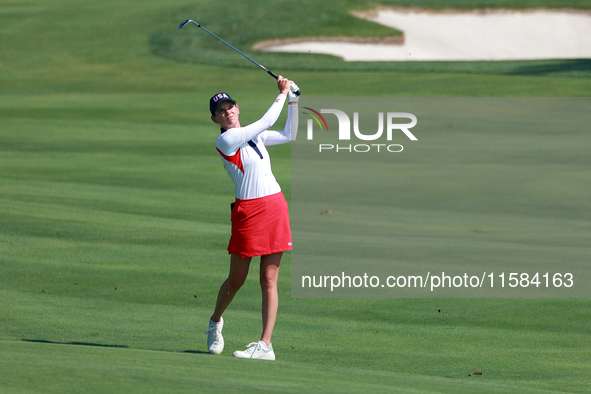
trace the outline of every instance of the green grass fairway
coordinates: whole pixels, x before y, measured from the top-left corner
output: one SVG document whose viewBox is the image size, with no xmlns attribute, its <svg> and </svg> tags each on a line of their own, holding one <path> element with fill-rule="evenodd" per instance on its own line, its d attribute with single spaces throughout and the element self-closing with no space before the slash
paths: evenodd
<svg viewBox="0 0 591 394">
<path fill-rule="evenodd" d="M 0 11 L 0 393 L 300 392 L 500 393 L 591 392 L 590 301 L 580 299 L 290 299 L 291 253 L 285 254 L 280 277 L 280 311 L 273 341 L 279 361 L 272 363 L 248 363 L 230 356 L 260 335 L 260 296 L 256 263 L 247 282 L 225 315 L 226 350 L 219 358 L 207 354 L 204 332 L 228 265 L 229 205 L 234 192 L 213 145 L 217 130 L 209 118 L 207 101 L 216 91 L 228 91 L 241 102 L 243 124 L 257 120 L 276 95 L 275 81 L 240 57 L 232 58 L 240 67 L 224 67 L 215 61 L 202 63 L 181 62 L 153 54 L 154 36 L 185 33 L 176 27 L 182 19 L 221 15 L 219 1 L 1 0 Z M 553 72 L 526 69 L 514 76 L 475 65 L 458 65 L 444 71 L 431 64 L 390 71 L 318 70 L 267 64 L 270 69 L 294 79 L 307 97 L 477 97 L 482 96 L 589 97 L 591 91 L 587 60 L 564 72 L 565 64 L 541 64 Z M 345 9 L 376 5 L 365 1 L 338 2 L 330 0 L 314 13 L 321 34 L 347 31 L 343 25 L 331 26 L 331 21 L 348 21 Z M 274 172 L 288 199 L 291 195 L 290 146 L 271 147 Z M 585 210 L 587 186 L 555 183 L 546 203 L 561 200 L 561 190 L 572 194 L 576 213 Z M 294 22 L 314 12 L 315 1 L 298 8 L 291 2 L 272 2 L 277 10 L 291 9 Z M 237 1 L 256 21 L 267 20 L 271 10 L 255 1 Z M 553 0 L 499 2 L 490 6 L 566 6 Z M 444 217 L 453 217 L 458 206 L 443 204 L 434 208 Z M 264 28 L 267 33 L 286 34 L 276 19 Z M 302 36 L 308 27 L 292 23 L 287 33 Z M 579 161 L 581 174 L 589 174 L 590 160 L 584 155 Z M 381 28 L 364 24 L 364 35 L 385 34 Z M 449 6 L 467 7 L 467 0 L 450 0 Z M 588 218 L 579 218 L 583 234 L 589 231 Z M 591 8 L 589 2 L 573 1 L 572 7 Z M 438 193 L 426 183 L 419 189 L 425 193 Z M 578 253 L 591 253 L 581 240 Z M 576 240 L 557 245 L 567 251 Z M 332 18 L 329 7 L 343 7 Z M 436 177 L 437 168 L 420 168 Z M 408 189 L 403 196 L 410 203 L 414 197 Z M 480 368 L 483 376 L 467 376 Z M 500 196 L 492 189 L 490 199 Z"/>
<path fill-rule="evenodd" d="M 505 394 L 513 392 L 512 388 L 468 379 L 462 382 L 444 378 L 375 371 L 366 369 L 346 368 L 282 361 L 267 363 L 188 353 L 157 352 L 142 350 L 112 349 L 105 347 L 91 347 L 56 344 L 0 342 L 0 353 L 3 357 L 0 363 L 4 373 L 0 378 L 0 387 L 5 393 L 34 392 L 55 393 L 72 392 L 202 393 L 207 392 L 242 393 L 246 392 L 269 393 L 300 393 L 304 392 L 327 393 L 362 393 L 368 390 L 377 393 L 414 393 L 418 394 L 445 393 L 461 394 L 478 393 Z M 550 391 L 521 388 L 519 393 L 530 394 L 553 393 Z"/>
</svg>

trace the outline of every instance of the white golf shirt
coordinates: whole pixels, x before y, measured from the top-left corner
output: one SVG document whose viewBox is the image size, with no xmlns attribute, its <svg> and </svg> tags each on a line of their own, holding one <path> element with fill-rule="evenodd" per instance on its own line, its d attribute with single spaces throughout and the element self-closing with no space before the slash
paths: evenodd
<svg viewBox="0 0 591 394">
<path fill-rule="evenodd" d="M 286 99 L 286 95 L 280 94 L 262 118 L 248 126 L 230 129 L 222 132 L 216 141 L 216 148 L 222 159 L 223 165 L 235 185 L 235 195 L 237 199 L 253 199 L 279 193 L 281 189 L 272 172 L 270 158 L 265 147 L 295 141 L 298 127 L 298 109 L 297 104 L 289 105 L 286 124 L 283 132 L 268 130 L 276 122 L 280 115 Z M 251 144 L 255 145 L 259 152 L 257 152 Z"/>
</svg>

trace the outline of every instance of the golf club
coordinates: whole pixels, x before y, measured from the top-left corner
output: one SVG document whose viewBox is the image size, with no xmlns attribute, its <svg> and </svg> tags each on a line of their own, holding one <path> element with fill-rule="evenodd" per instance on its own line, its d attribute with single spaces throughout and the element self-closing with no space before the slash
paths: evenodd
<svg viewBox="0 0 591 394">
<path fill-rule="evenodd" d="M 278 79 L 278 75 L 277 75 L 244 53 L 212 32 L 207 29 L 200 24 L 190 19 L 187 19 L 179 24 L 179 29 L 181 29 L 190 22 L 195 24 L 199 27 L 207 32 L 233 49 L 261 68 L 267 72 L 270 75 L 276 79 Z M 295 92 L 293 88 L 296 85 L 292 85 L 292 91 L 297 97 L 301 94 L 300 90 L 296 86 Z"/>
</svg>

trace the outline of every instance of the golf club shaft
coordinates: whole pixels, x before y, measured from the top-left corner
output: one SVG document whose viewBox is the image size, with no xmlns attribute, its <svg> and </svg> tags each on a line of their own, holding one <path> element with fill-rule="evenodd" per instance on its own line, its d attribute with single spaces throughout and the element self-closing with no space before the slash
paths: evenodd
<svg viewBox="0 0 591 394">
<path fill-rule="evenodd" d="M 278 75 L 277 75 L 244 53 L 232 45 L 204 27 L 198 23 L 192 20 L 188 19 L 180 23 L 179 28 L 180 29 L 190 22 L 194 23 L 199 27 L 207 32 L 233 49 L 268 73 L 270 75 L 276 79 L 278 79 Z M 295 94 L 299 96 L 300 92 L 299 89 Z"/>
</svg>

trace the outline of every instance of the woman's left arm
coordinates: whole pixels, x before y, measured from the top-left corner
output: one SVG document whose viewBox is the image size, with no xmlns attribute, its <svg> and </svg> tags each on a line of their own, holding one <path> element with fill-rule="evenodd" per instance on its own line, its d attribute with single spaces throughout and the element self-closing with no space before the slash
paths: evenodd
<svg viewBox="0 0 591 394">
<path fill-rule="evenodd" d="M 288 105 L 287 120 L 283 132 L 279 131 L 267 130 L 260 134 L 265 146 L 269 146 L 292 142 L 296 140 L 298 129 L 299 116 L 298 113 L 298 104 L 297 97 L 289 93 L 288 96 Z"/>
</svg>

